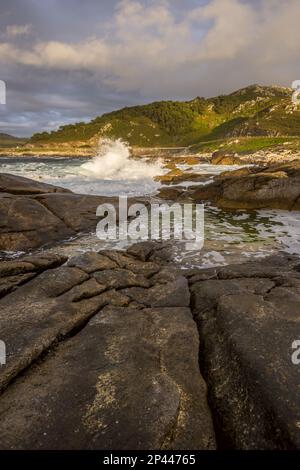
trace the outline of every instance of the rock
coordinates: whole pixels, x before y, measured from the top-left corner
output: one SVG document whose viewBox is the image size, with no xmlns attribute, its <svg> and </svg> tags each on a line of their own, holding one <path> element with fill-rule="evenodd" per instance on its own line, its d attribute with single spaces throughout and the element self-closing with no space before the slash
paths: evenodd
<svg viewBox="0 0 300 470">
<path fill-rule="evenodd" d="M 234 209 L 238 208 L 243 209 L 276 208 L 280 209 L 295 210 L 300 210 L 300 162 L 293 164 L 274 166 L 265 169 L 244 174 L 233 172 L 229 175 L 222 175 L 214 182 L 206 186 L 202 186 L 189 192 L 189 196 L 197 201 L 212 200 L 220 207 Z"/>
<path fill-rule="evenodd" d="M 184 198 L 186 194 L 186 193 L 183 187 L 161 187 L 163 188 L 159 189 L 158 194 L 157 194 L 160 199 L 174 201 L 181 200 L 183 196 Z"/>
<path fill-rule="evenodd" d="M 163 244 L 155 244 L 132 248 L 131 253 L 109 250 L 99 253 L 86 253 L 68 260 L 44 253 L 41 258 L 29 255 L 16 261 L 0 262 L 3 281 L 23 276 L 22 284 L 16 283 L 13 291 L 6 293 L 0 301 L 0 324 L 1 338 L 7 345 L 7 363 L 0 368 L 0 423 L 0 449 L 215 449 L 215 439 L 211 416 L 206 399 L 206 385 L 200 373 L 198 362 L 199 346 L 198 332 L 189 307 L 190 296 L 187 281 L 176 269 L 167 267 L 161 260 L 154 262 L 150 258 L 163 250 Z M 151 309 L 142 303 L 148 298 Z"/>
<path fill-rule="evenodd" d="M 179 183 L 192 181 L 199 182 L 203 182 L 207 181 L 208 174 L 204 176 L 198 173 L 189 172 L 185 170 L 178 169 L 176 168 L 166 174 L 162 175 L 159 176 L 155 178 L 158 182 L 159 181 L 164 184 L 168 184 L 172 185 L 179 184 Z"/>
<path fill-rule="evenodd" d="M 187 280 L 181 276 L 174 281 L 161 285 L 157 284 L 147 290 L 140 287 L 135 287 L 123 289 L 122 292 L 136 302 L 149 307 L 172 307 L 176 306 L 185 307 L 189 306 L 190 302 L 190 295 Z"/>
<path fill-rule="evenodd" d="M 25 196 L 17 196 L 6 194 L 0 194 L 0 251 L 12 251 L 27 250 L 34 248 L 69 237 L 75 234 L 73 230 L 65 225 L 62 221 L 35 199 Z"/>
<path fill-rule="evenodd" d="M 127 253 L 143 261 L 147 261 L 155 259 L 159 261 L 172 261 L 173 254 L 172 251 L 173 246 L 171 241 L 156 241 L 148 241 L 137 243 L 132 245 L 127 249 Z M 159 265 L 155 264 L 153 265 L 157 267 Z M 125 265 L 121 266 L 119 267 L 126 267 Z M 149 266 L 149 263 L 146 265 Z M 120 254 L 117 255 L 120 256 Z"/>
<path fill-rule="evenodd" d="M 17 260 L 0 262 L 0 324 L 1 338 L 7 345 L 7 364 L 0 367 L 0 428 L 2 449 L 215 449 L 214 429 L 206 398 L 206 386 L 199 369 L 198 358 L 206 382 L 219 448 L 230 449 L 300 449 L 299 367 L 292 363 L 292 344 L 297 338 L 300 301 L 300 263 L 297 257 L 281 255 L 245 264 L 183 271 L 172 265 L 172 243 L 145 242 L 133 246 L 126 252 L 111 250 L 82 254 L 69 260 L 46 252 L 41 255 L 25 256 Z"/>
<path fill-rule="evenodd" d="M 100 218 L 95 215 L 98 205 L 109 203 L 115 205 L 118 214 L 118 199 L 105 197 L 74 194 L 66 190 L 27 179 L 4 174 L 0 176 L 0 251 L 24 251 L 55 243 L 55 242 L 73 237 L 80 232 L 82 233 L 95 231 Z M 129 200 L 129 204 L 137 202 L 148 203 L 143 198 Z"/>
<path fill-rule="evenodd" d="M 216 180 L 221 179 L 222 179 L 225 177 L 231 177 L 234 175 L 235 177 L 242 176 L 249 176 L 249 175 L 258 173 L 258 172 L 264 170 L 260 167 L 253 166 L 251 167 L 245 167 L 232 171 L 225 171 L 215 177 Z"/>
<path fill-rule="evenodd" d="M 184 155 L 181 160 L 183 161 L 181 162 L 190 165 L 196 165 L 200 163 L 201 161 L 201 157 L 192 156 L 188 156 L 184 157 Z"/>
<path fill-rule="evenodd" d="M 225 154 L 221 152 L 215 152 L 212 156 L 211 160 L 211 164 L 216 165 L 236 165 L 243 164 L 243 160 L 236 154 Z"/>
<path fill-rule="evenodd" d="M 26 376 L 22 377 L 5 392 L 0 401 L 1 418 L 0 429 L 2 437 L 0 447 L 6 449 L 195 449 L 214 449 L 214 439 L 210 417 L 205 401 L 205 385 L 199 374 L 197 356 L 198 340 L 189 309 L 148 309 L 140 310 L 108 307 L 94 317 L 83 330 L 74 337 L 59 345 L 55 352 L 44 361 L 31 369 Z M 185 364 L 184 371 L 181 364 Z"/>
<path fill-rule="evenodd" d="M 102 254 L 104 254 L 112 260 L 117 263 L 120 268 L 128 269 L 134 273 L 141 274 L 147 278 L 152 276 L 160 270 L 161 266 L 157 262 L 150 260 L 151 256 L 155 258 L 155 254 L 166 248 L 166 244 L 159 242 L 148 241 L 135 244 L 128 248 L 127 253 L 122 252 L 118 251 L 108 250 L 101 251 Z M 161 258 L 158 257 L 158 261 L 161 262 Z M 137 245 L 141 245 L 140 249 Z M 128 254 L 132 255 L 134 256 L 128 256 Z"/>
<path fill-rule="evenodd" d="M 99 271 L 92 274 L 95 278 L 100 284 L 104 285 L 109 288 L 123 289 L 129 287 L 142 287 L 146 288 L 149 287 L 149 281 L 142 275 L 138 275 L 128 270 L 116 268 L 117 269 L 111 270 Z"/>
<path fill-rule="evenodd" d="M 23 177 L 9 174 L 1 173 L 0 176 L 0 193 L 8 193 L 18 195 L 29 195 L 51 193 L 58 193 L 56 192 L 65 193 L 70 193 L 72 192 L 64 188 L 59 187 L 44 183 L 39 182 Z"/>
<path fill-rule="evenodd" d="M 119 265 L 108 257 L 100 253 L 100 254 L 93 252 L 89 252 L 72 258 L 67 262 L 68 267 L 69 266 L 77 267 L 89 274 L 98 271 L 117 268 Z"/>
<path fill-rule="evenodd" d="M 202 347 L 201 367 L 209 388 L 209 402 L 213 413 L 219 448 L 244 449 L 300 449 L 300 401 L 298 392 L 300 375 L 300 368 L 292 363 L 292 342 L 298 338 L 300 302 L 300 278 L 296 259 L 284 257 L 265 260 L 233 267 L 216 268 L 214 278 L 201 280 L 194 274 L 190 279 L 192 298 L 192 310 L 198 325 Z M 207 275 L 213 276 L 212 270 Z"/>
<path fill-rule="evenodd" d="M 31 256 L 28 258 L 24 256 L 22 260 L 8 261 L 0 261 L 0 297 L 1 297 L 16 289 L 19 285 L 23 284 L 36 276 L 38 272 L 42 272 L 43 270 L 58 267 L 66 261 L 65 257 L 57 255 L 45 256 Z"/>
<path fill-rule="evenodd" d="M 155 247 L 158 245 L 154 242 L 150 241 L 143 241 L 145 242 L 136 243 L 132 245 L 127 249 L 127 253 L 144 262 L 149 259 L 150 255 L 152 254 L 155 249 Z"/>
<path fill-rule="evenodd" d="M 44 194 L 46 195 L 37 196 L 37 200 L 59 219 L 71 230 L 76 233 L 81 232 L 86 232 L 92 230 L 96 231 L 96 226 L 100 219 L 96 214 L 97 206 L 108 203 L 112 204 L 118 209 L 118 199 L 106 197 L 75 194 Z"/>
<path fill-rule="evenodd" d="M 4 279 L 0 278 L 0 298 L 12 291 L 18 286 L 26 282 L 34 277 L 35 277 L 35 273 L 31 272 L 31 273 L 15 275 L 9 277 Z"/>
</svg>

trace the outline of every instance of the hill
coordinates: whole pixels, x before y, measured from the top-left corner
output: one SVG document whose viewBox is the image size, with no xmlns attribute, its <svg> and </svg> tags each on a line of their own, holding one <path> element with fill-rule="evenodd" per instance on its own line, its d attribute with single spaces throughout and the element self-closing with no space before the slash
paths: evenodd
<svg viewBox="0 0 300 470">
<path fill-rule="evenodd" d="M 0 147 L 13 147 L 17 145 L 21 145 L 25 143 L 26 141 L 26 139 L 19 138 L 5 133 L 0 133 Z"/>
<path fill-rule="evenodd" d="M 270 137 L 291 136 L 300 136 L 300 109 L 294 109 L 291 99 L 292 91 L 287 88 L 273 86 L 269 87 L 253 85 L 230 94 L 207 99 L 199 97 L 187 102 L 171 101 L 162 101 L 140 106 L 128 107 L 97 117 L 88 123 L 80 122 L 76 124 L 62 126 L 56 131 L 39 133 L 32 136 L 31 143 L 46 143 L 81 142 L 89 144 L 101 137 L 122 138 L 132 145 L 144 147 L 171 146 L 181 146 L 190 145 L 201 142 L 233 137 L 260 136 Z"/>
</svg>

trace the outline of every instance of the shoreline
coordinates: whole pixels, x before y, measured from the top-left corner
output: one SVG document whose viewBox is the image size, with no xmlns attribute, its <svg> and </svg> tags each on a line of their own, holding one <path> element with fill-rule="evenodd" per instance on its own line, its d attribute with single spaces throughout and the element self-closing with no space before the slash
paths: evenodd
<svg viewBox="0 0 300 470">
<path fill-rule="evenodd" d="M 189 159 L 198 159 L 200 163 L 210 163 L 214 165 L 260 165 L 265 166 L 284 163 L 290 163 L 300 161 L 300 150 L 295 150 L 284 148 L 259 150 L 247 153 L 240 152 L 212 151 L 204 151 L 195 150 L 192 146 L 180 147 L 133 147 L 131 149 L 131 158 L 137 159 L 141 158 L 148 159 L 164 159 L 168 162 L 179 160 L 188 162 Z M 97 156 L 98 151 L 97 147 L 82 148 L 81 146 L 67 146 L 63 144 L 61 147 L 35 147 L 23 149 L 21 148 L 0 148 L 0 158 L 45 158 L 49 157 L 54 158 L 92 158 Z"/>
</svg>

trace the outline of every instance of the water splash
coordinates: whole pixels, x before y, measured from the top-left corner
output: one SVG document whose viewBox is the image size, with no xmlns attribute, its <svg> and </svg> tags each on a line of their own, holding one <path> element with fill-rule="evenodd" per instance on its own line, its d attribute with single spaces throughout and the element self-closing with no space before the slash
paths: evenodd
<svg viewBox="0 0 300 470">
<path fill-rule="evenodd" d="M 146 178 L 152 178 L 163 173 L 163 165 L 161 161 L 157 161 L 152 163 L 147 162 L 143 159 L 137 160 L 130 158 L 130 146 L 120 139 L 115 140 L 105 139 L 101 141 L 97 155 L 90 161 L 81 165 L 79 171 L 82 175 L 107 180 L 138 180 Z"/>
</svg>

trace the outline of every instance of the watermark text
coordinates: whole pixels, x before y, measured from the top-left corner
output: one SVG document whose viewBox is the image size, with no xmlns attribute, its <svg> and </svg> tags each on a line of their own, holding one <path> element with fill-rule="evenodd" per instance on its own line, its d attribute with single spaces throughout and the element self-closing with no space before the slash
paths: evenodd
<svg viewBox="0 0 300 470">
<path fill-rule="evenodd" d="M 99 239 L 119 241 L 131 240 L 135 241 L 140 240 L 168 240 L 172 239 L 185 241 L 187 250 L 200 250 L 204 244 L 204 206 L 200 204 L 185 203 L 187 204 L 174 203 L 170 205 L 165 203 L 160 205 L 156 203 L 147 205 L 140 203 L 136 203 L 128 207 L 127 196 L 120 196 L 118 208 L 111 204 L 102 204 L 98 206 L 96 214 L 102 218 L 97 225 L 96 234 Z"/>
</svg>

